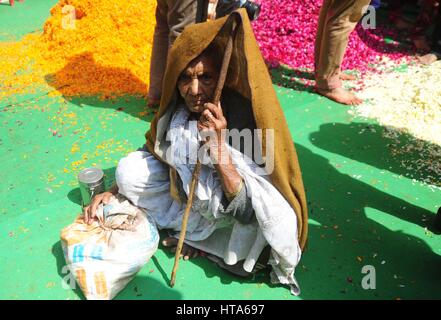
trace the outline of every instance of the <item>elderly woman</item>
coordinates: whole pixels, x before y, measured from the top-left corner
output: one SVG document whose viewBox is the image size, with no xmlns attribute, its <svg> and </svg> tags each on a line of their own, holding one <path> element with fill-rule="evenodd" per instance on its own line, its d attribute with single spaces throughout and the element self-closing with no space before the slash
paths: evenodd
<svg viewBox="0 0 441 320">
<path fill-rule="evenodd" d="M 255 269 L 258 259 L 263 257 L 267 247 L 269 256 L 262 261 L 272 267 L 272 279 L 277 282 L 290 285 L 294 295 L 300 292 L 294 273 L 306 241 L 307 229 L 307 209 L 300 169 L 291 136 L 277 99 L 267 70 L 252 32 L 251 26 L 244 10 L 240 10 L 231 17 L 187 27 L 171 49 L 165 76 L 160 110 L 152 122 L 144 148 L 130 154 L 121 160 L 116 171 L 116 186 L 109 192 L 96 196 L 91 206 L 85 209 L 86 220 L 92 221 L 98 204 L 108 202 L 111 196 L 118 192 L 126 197 L 135 205 L 144 209 L 155 221 L 158 228 L 170 230 L 170 237 L 166 238 L 164 244 L 172 247 L 176 245 L 189 192 L 192 175 L 198 156 L 202 164 L 189 219 L 183 253 L 185 258 L 193 257 L 201 250 L 207 253 L 218 265 L 239 275 L 247 275 Z M 217 84 L 223 53 L 233 18 L 239 23 L 225 85 L 219 106 L 211 102 Z"/>
</svg>

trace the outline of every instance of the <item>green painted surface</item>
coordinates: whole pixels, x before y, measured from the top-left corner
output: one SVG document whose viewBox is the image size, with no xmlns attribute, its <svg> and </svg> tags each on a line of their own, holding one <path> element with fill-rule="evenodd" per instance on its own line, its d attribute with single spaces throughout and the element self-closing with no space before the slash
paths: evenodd
<svg viewBox="0 0 441 320">
<path fill-rule="evenodd" d="M 29 33 L 42 31 L 44 21 L 50 16 L 49 10 L 59 1 L 55 0 L 25 0 L 22 2 L 15 1 L 15 7 L 9 7 L 9 1 L 5 2 L 0 2 L 0 41 L 12 41 L 18 39 L 24 35 Z"/>
<path fill-rule="evenodd" d="M 300 85 L 289 87 L 275 86 L 295 141 L 307 191 L 310 213 L 308 250 L 304 254 L 296 274 L 302 289 L 301 299 L 378 299 L 441 298 L 441 238 L 430 227 L 441 200 L 441 192 L 419 183 L 425 172 L 411 172 L 400 166 L 402 160 L 418 160 L 418 154 L 408 154 L 403 158 L 393 156 L 387 147 L 390 141 L 380 135 L 384 128 L 374 123 L 351 117 L 346 108 L 311 93 Z M 144 113 L 145 100 L 128 97 L 112 102 L 104 102 L 91 98 L 66 99 L 49 97 L 43 92 L 16 98 L 23 103 L 10 106 L 8 101 L 0 101 L 0 264 L 0 299 L 83 299 L 80 292 L 62 287 L 62 280 L 67 274 L 63 268 L 65 264 L 59 241 L 59 230 L 72 222 L 80 211 L 80 198 L 76 175 L 80 169 L 94 165 L 104 168 L 108 185 L 112 182 L 117 161 L 129 152 L 141 146 L 152 115 Z M 161 248 L 117 299 L 295 299 L 285 287 L 271 285 L 266 274 L 258 274 L 253 280 L 240 280 L 225 273 L 203 258 L 180 263 L 176 286 L 172 289 L 167 286 L 174 256 Z M 0 34 L 19 37 L 40 27 L 48 15 L 48 10 L 56 1 L 25 1 L 12 8 L 0 4 Z M 364 290 L 361 285 L 364 265 L 372 265 L 376 271 L 376 290 Z M 274 71 L 274 80 L 280 78 L 281 73 Z M 400 136 L 404 144 L 410 137 Z M 18 20 L 25 15 L 26 22 Z"/>
</svg>

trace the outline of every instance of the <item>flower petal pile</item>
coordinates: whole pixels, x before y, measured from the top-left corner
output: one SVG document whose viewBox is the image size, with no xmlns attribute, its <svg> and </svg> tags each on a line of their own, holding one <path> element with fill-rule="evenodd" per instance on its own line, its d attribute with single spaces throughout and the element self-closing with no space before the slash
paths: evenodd
<svg viewBox="0 0 441 320">
<path fill-rule="evenodd" d="M 314 43 L 317 29 L 319 13 L 323 0 L 261 0 L 262 8 L 260 16 L 253 24 L 254 30 L 262 52 L 265 58 L 271 66 L 276 66 L 281 63 L 295 69 L 311 69 L 314 65 Z M 360 22 L 351 34 L 342 69 L 358 70 L 363 74 L 369 71 L 375 71 L 377 64 L 381 63 L 383 58 L 400 62 L 413 52 L 412 48 L 408 45 L 399 41 L 403 38 L 394 27 L 381 25 L 376 21 L 375 29 L 365 29 Z M 366 26 L 373 26 L 370 20 L 366 16 Z M 367 11 L 368 14 L 375 11 Z"/>
<path fill-rule="evenodd" d="M 0 99 L 25 92 L 30 94 L 37 88 L 48 84 L 64 96 L 87 95 L 96 95 L 106 98 L 127 94 L 144 96 L 147 92 L 151 49 L 155 24 L 156 0 L 131 0 L 119 1 L 93 0 L 62 0 L 51 9 L 51 15 L 44 25 L 43 34 L 31 34 L 24 37 L 21 41 L 12 43 L 0 42 L 0 56 L 6 58 L 0 60 Z M 72 18 L 72 8 L 75 8 L 75 18 Z"/>
</svg>

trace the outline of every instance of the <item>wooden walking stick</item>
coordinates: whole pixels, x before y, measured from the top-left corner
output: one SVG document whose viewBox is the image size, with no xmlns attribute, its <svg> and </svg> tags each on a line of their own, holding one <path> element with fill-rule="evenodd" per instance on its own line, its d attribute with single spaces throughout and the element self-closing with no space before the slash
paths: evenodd
<svg viewBox="0 0 441 320">
<path fill-rule="evenodd" d="M 197 183 L 199 179 L 199 175 L 201 167 L 200 161 L 198 156 L 196 167 L 193 172 L 192 179 L 190 186 L 189 195 L 183 217 L 181 230 L 175 254 L 175 258 L 174 265 L 171 276 L 170 287 L 173 287 L 175 283 L 177 270 L 182 249 L 184 242 L 190 210 L 192 206 L 194 194 Z M 232 53 L 234 36 L 235 36 L 238 24 L 236 20 L 233 18 L 231 32 L 229 37 L 223 59 L 217 86 L 214 93 L 213 102 L 216 106 L 219 104 L 222 90 L 225 82 L 229 64 Z M 230 16 L 237 16 L 234 13 Z"/>
</svg>

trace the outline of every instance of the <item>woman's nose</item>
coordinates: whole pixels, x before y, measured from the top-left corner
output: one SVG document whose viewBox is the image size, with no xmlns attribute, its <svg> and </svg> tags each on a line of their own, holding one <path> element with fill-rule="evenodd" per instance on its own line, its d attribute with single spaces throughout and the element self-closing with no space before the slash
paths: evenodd
<svg viewBox="0 0 441 320">
<path fill-rule="evenodd" d="M 192 79 L 191 85 L 190 87 L 190 91 L 191 95 L 198 95 L 199 87 L 198 79 Z"/>
</svg>

